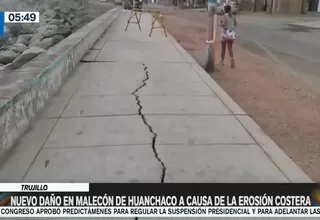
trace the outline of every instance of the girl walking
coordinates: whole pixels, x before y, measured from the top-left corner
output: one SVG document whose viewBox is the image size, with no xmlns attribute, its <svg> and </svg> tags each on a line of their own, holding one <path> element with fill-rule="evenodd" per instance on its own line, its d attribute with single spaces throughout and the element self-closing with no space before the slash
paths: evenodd
<svg viewBox="0 0 320 220">
<path fill-rule="evenodd" d="M 225 13 L 222 17 L 221 25 L 222 29 L 221 36 L 221 59 L 220 64 L 224 66 L 224 60 L 225 56 L 226 48 L 228 48 L 228 50 L 231 62 L 231 68 L 235 68 L 235 63 L 233 51 L 233 44 L 235 39 L 235 28 L 237 25 L 236 17 L 232 14 L 230 5 L 225 5 L 224 10 Z"/>
</svg>

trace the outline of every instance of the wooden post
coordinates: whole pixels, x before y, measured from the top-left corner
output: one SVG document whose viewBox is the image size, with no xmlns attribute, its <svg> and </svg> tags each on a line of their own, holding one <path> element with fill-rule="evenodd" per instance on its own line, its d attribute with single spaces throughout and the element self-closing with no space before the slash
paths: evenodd
<svg viewBox="0 0 320 220">
<path fill-rule="evenodd" d="M 215 68 L 215 58 L 214 37 L 216 29 L 215 26 L 215 20 L 216 16 L 215 16 L 217 8 L 217 5 L 214 13 L 212 13 L 212 9 L 209 8 L 211 6 L 208 6 L 208 19 L 207 36 L 207 46 L 206 50 L 208 61 L 206 67 L 205 66 L 206 71 L 211 71 L 213 72 Z"/>
<path fill-rule="evenodd" d="M 256 0 L 252 0 L 252 12 L 256 12 Z"/>
<path fill-rule="evenodd" d="M 161 15 L 159 11 L 150 11 L 152 14 L 152 21 L 151 28 L 149 34 L 149 36 L 150 38 L 153 31 L 153 29 L 160 28 L 162 28 L 166 37 L 167 37 L 166 29 L 165 28 L 163 22 L 164 18 L 162 14 Z M 158 19 L 158 23 L 160 23 L 160 26 L 156 27 L 155 24 Z"/>
<path fill-rule="evenodd" d="M 274 0 L 271 0 L 271 2 L 268 6 L 268 12 L 272 14 L 274 9 Z"/>
<path fill-rule="evenodd" d="M 140 9 L 132 8 L 131 12 L 129 16 L 125 30 L 126 32 L 130 23 L 134 23 L 138 24 L 138 25 L 140 32 L 142 31 L 140 23 L 141 18 L 142 14 L 142 11 Z M 136 18 L 136 21 L 135 22 L 131 20 L 134 18 Z"/>
<path fill-rule="evenodd" d="M 271 13 L 274 13 L 275 11 L 275 6 L 276 0 L 272 0 L 272 9 Z"/>
<path fill-rule="evenodd" d="M 306 14 L 308 10 L 307 8 L 308 4 L 308 0 L 302 0 L 301 10 L 301 14 Z"/>
</svg>

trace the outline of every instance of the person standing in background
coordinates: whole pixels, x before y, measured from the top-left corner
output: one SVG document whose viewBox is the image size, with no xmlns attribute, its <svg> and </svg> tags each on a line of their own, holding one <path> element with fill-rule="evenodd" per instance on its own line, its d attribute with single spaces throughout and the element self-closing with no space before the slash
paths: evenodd
<svg viewBox="0 0 320 220">
<path fill-rule="evenodd" d="M 225 14 L 222 17 L 221 23 L 220 26 L 222 27 L 221 36 L 221 59 L 220 64 L 224 66 L 224 62 L 226 47 L 228 47 L 228 50 L 231 62 L 231 68 L 235 68 L 235 62 L 233 50 L 233 45 L 235 38 L 236 40 L 235 33 L 235 28 L 237 25 L 237 21 L 235 15 L 232 13 L 230 5 L 225 5 L 224 10 Z"/>
</svg>

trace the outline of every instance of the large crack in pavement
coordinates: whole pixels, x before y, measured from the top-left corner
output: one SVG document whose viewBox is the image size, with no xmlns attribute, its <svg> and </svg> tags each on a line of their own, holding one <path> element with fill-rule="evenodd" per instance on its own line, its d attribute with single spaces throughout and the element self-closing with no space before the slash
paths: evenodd
<svg viewBox="0 0 320 220">
<path fill-rule="evenodd" d="M 164 183 L 164 181 L 166 173 L 166 167 L 164 163 L 159 156 L 155 144 L 156 146 L 157 133 L 155 133 L 152 127 L 148 122 L 145 115 L 142 113 L 142 109 L 143 107 L 141 103 L 139 95 L 136 94 L 139 90 L 146 86 L 149 79 L 148 67 L 144 64 L 142 64 L 144 68 L 145 75 L 145 79 L 141 81 L 143 82 L 142 83 L 134 92 L 130 93 L 135 97 L 137 104 L 139 107 L 138 112 L 142 119 L 144 124 L 148 127 L 149 131 L 153 136 L 152 141 L 152 149 L 155 156 L 155 157 L 161 165 L 162 166 L 161 183 Z"/>
</svg>

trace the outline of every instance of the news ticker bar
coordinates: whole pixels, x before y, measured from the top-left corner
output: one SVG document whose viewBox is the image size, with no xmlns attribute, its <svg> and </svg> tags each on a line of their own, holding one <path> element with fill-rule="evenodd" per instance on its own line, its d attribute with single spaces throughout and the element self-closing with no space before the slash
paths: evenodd
<svg viewBox="0 0 320 220">
<path fill-rule="evenodd" d="M 20 24 L 27 23 L 39 23 L 40 21 L 40 13 L 38 12 L 8 12 L 0 11 L 0 37 L 4 35 L 5 33 L 5 24 L 16 23 L 22 23 Z"/>
<path fill-rule="evenodd" d="M 114 206 L 302 206 L 306 207 L 313 206 L 320 206 L 320 191 L 318 185 L 314 184 L 181 184 L 154 184 L 143 183 L 139 184 L 85 183 L 0 183 L 0 201 L 10 201 L 10 206 Z"/>
<path fill-rule="evenodd" d="M 150 217 L 215 217 L 285 217 L 311 217 L 320 218 L 320 208 L 312 207 L 273 207 L 269 208 L 263 207 L 223 207 L 219 208 L 211 207 L 125 207 L 121 208 L 113 207 L 108 207 L 104 208 L 98 207 L 36 207 L 23 208 L 11 207 L 0 207 L 0 217 L 45 217 L 101 217 Z"/>
<path fill-rule="evenodd" d="M 103 183 L 0 183 L 0 217 L 259 217 L 313 217 L 320 218 L 320 191 L 317 184 L 184 184 L 180 183 L 174 184 L 151 184 L 115 183 L 111 184 Z"/>
</svg>

